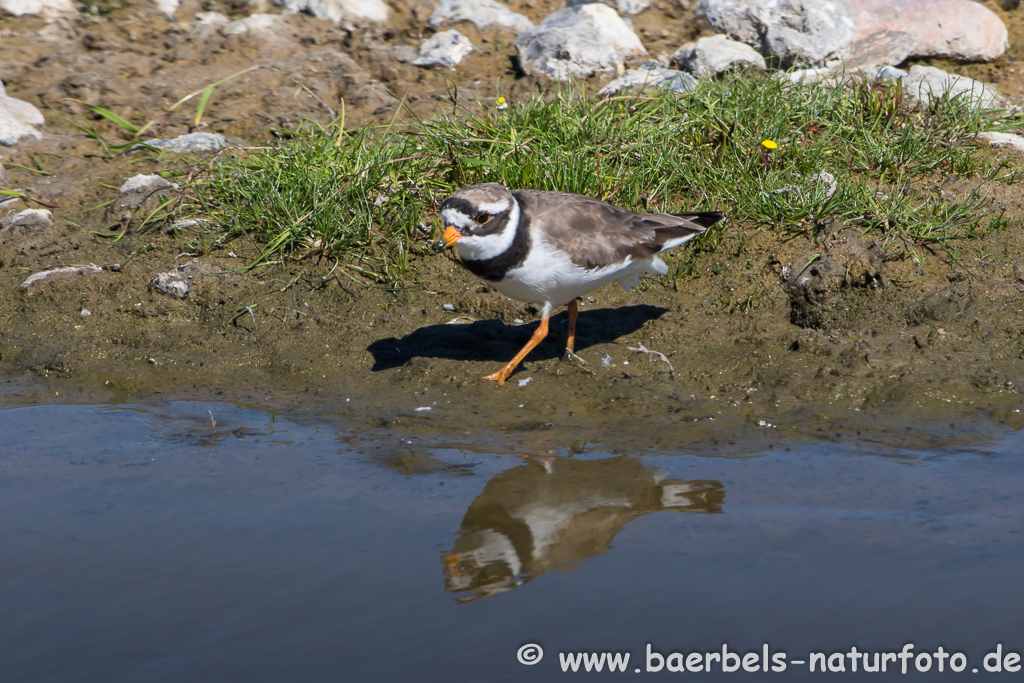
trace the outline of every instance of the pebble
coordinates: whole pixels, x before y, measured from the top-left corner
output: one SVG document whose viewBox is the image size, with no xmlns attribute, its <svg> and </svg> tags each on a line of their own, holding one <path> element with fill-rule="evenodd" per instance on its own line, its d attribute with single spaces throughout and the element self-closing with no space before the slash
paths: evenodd
<svg viewBox="0 0 1024 683">
<path fill-rule="evenodd" d="M 19 291 L 26 291 L 31 287 L 55 276 L 97 274 L 102 272 L 102 268 L 94 264 L 87 265 L 89 266 L 69 267 L 64 267 L 52 269 L 36 273 L 30 276 L 18 286 Z"/>
<path fill-rule="evenodd" d="M 438 66 L 451 69 L 470 53 L 474 51 L 474 47 L 467 37 L 454 30 L 447 30 L 438 33 L 422 42 L 419 47 L 419 56 L 411 62 L 412 65 L 425 67 Z"/>
<path fill-rule="evenodd" d="M 614 10 L 603 4 L 593 3 L 568 8 L 554 12 L 537 25 L 520 33 L 515 43 L 521 66 L 528 73 L 562 81 L 604 73 L 622 74 L 624 70 L 623 59 L 647 54 L 646 49 L 632 30 Z"/>
<path fill-rule="evenodd" d="M 178 154 L 188 154 L 216 152 L 228 145 L 227 141 L 224 135 L 201 132 L 196 132 L 169 139 L 155 139 L 147 140 L 144 144 Z"/>
<path fill-rule="evenodd" d="M 45 209 L 27 209 L 17 213 L 13 216 L 0 220 L 0 225 L 4 226 L 0 232 L 5 232 L 14 228 L 19 227 L 28 231 L 43 230 L 49 228 L 52 224 L 52 215 L 50 211 Z"/>
<path fill-rule="evenodd" d="M 991 61 L 1003 55 L 1008 48 L 1008 32 L 1002 21 L 991 11 L 978 3 L 967 0 L 849 0 L 850 11 L 857 27 L 857 40 L 883 30 L 893 30 L 909 33 L 915 42 L 910 56 L 938 56 L 967 61 Z"/>
<path fill-rule="evenodd" d="M 990 146 L 1000 148 L 1009 148 L 1019 152 L 1024 152 L 1024 137 L 1015 134 L 996 132 L 981 132 L 976 135 L 978 140 L 988 143 Z"/>
<path fill-rule="evenodd" d="M 33 105 L 27 102 L 7 96 L 2 81 L 0 81 L 0 145 L 13 146 L 23 137 L 30 136 L 37 138 L 42 137 L 35 127 L 44 125 L 45 119 L 39 110 Z"/>
<path fill-rule="evenodd" d="M 435 29 L 447 22 L 471 21 L 479 30 L 495 24 L 520 31 L 533 27 L 533 23 L 525 16 L 511 10 L 505 5 L 495 0 L 441 0 L 429 20 L 429 25 Z"/>
<path fill-rule="evenodd" d="M 696 15 L 706 17 L 714 30 L 753 47 L 766 57 L 774 57 L 785 67 L 796 66 L 818 66 L 840 55 L 853 41 L 858 31 L 850 11 L 848 0 L 700 0 L 695 10 Z"/>
<path fill-rule="evenodd" d="M 336 23 L 354 20 L 358 21 L 383 22 L 387 20 L 390 12 L 389 7 L 381 0 L 273 0 L 274 4 L 292 12 L 305 12 L 317 18 L 324 19 L 330 19 Z"/>
<path fill-rule="evenodd" d="M 630 15 L 635 15 L 649 8 L 651 4 L 649 0 L 568 0 L 567 7 L 571 7 L 596 2 L 600 2 L 616 10 L 621 14 Z"/>
<path fill-rule="evenodd" d="M 33 15 L 41 15 L 47 18 L 54 18 L 62 14 L 71 14 L 75 12 L 74 3 L 69 0 L 0 0 L 0 11 L 16 16 Z"/>
<path fill-rule="evenodd" d="M 699 78 L 718 75 L 737 68 L 752 67 L 765 70 L 766 64 L 763 56 L 747 44 L 732 40 L 723 34 L 702 38 L 694 43 L 688 43 L 679 48 L 672 56 L 671 60 L 683 70 L 691 73 Z"/>
<path fill-rule="evenodd" d="M 643 65 L 642 69 L 631 69 L 599 90 L 596 96 L 601 97 L 613 96 L 626 91 L 634 91 L 639 94 L 647 90 L 665 90 L 680 93 L 690 92 L 697 87 L 697 79 L 686 72 L 663 68 L 656 63 L 650 62 Z"/>
<path fill-rule="evenodd" d="M 948 73 L 935 67 L 913 65 L 902 79 L 904 89 L 910 96 L 926 105 L 947 94 L 951 97 L 963 97 L 968 99 L 975 108 L 992 108 L 1000 98 L 996 89 L 981 82 L 966 77 Z"/>
</svg>

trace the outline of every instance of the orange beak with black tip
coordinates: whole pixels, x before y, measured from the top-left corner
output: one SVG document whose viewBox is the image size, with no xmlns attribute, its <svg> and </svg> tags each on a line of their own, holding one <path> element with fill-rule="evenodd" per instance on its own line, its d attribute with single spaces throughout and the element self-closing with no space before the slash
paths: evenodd
<svg viewBox="0 0 1024 683">
<path fill-rule="evenodd" d="M 447 225 L 442 235 L 442 240 L 444 248 L 448 248 L 454 245 L 457 241 L 463 237 L 463 235 L 451 225 Z"/>
</svg>

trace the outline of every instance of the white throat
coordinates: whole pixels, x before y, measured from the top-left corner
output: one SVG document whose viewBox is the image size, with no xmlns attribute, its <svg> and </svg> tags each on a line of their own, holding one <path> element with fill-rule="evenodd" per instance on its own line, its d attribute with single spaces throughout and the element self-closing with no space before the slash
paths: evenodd
<svg viewBox="0 0 1024 683">
<path fill-rule="evenodd" d="M 501 254 L 511 247 L 517 230 L 520 217 L 520 207 L 513 196 L 511 209 L 504 229 L 500 232 L 482 236 L 467 235 L 458 240 L 455 245 L 462 259 L 471 261 L 488 260 Z"/>
</svg>

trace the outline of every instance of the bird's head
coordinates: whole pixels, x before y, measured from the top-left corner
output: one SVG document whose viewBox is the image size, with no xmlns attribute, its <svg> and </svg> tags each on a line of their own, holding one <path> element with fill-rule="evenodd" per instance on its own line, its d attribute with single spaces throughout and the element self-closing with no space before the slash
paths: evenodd
<svg viewBox="0 0 1024 683">
<path fill-rule="evenodd" d="M 453 194 L 444 201 L 440 211 L 445 227 L 442 239 L 444 247 L 450 247 L 463 240 L 459 247 L 468 247 L 473 246 L 483 248 L 488 242 L 495 241 L 491 236 L 504 235 L 509 224 L 511 215 L 519 209 L 510 191 L 495 182 L 465 187 Z"/>
</svg>

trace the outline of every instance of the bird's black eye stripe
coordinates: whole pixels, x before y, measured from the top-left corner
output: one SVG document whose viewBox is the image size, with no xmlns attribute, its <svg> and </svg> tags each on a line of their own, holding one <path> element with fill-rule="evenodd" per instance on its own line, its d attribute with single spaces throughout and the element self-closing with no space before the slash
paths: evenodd
<svg viewBox="0 0 1024 683">
<path fill-rule="evenodd" d="M 475 220 L 478 225 L 482 225 L 486 223 L 490 218 L 490 214 L 486 213 L 487 212 L 482 212 L 476 216 Z"/>
</svg>

